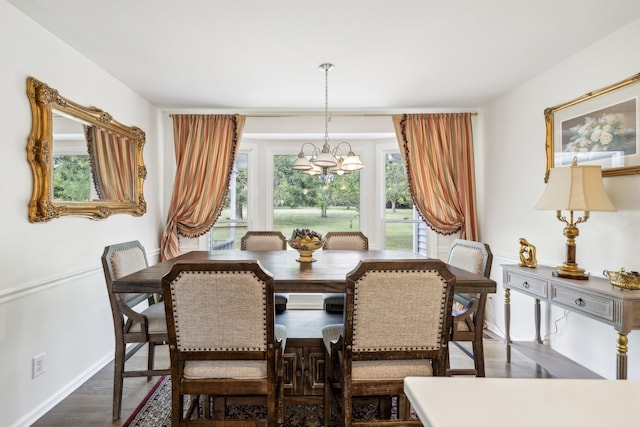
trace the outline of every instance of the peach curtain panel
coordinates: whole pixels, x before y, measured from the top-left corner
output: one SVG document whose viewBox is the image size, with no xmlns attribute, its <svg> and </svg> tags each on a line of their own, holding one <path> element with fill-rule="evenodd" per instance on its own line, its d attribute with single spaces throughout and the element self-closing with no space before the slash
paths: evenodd
<svg viewBox="0 0 640 427">
<path fill-rule="evenodd" d="M 134 201 L 135 181 L 137 171 L 131 166 L 136 164 L 135 154 L 135 145 L 125 138 L 94 126 L 84 126 L 95 189 L 100 200 L 119 201 Z"/>
<path fill-rule="evenodd" d="M 215 223 L 223 207 L 229 184 L 232 168 L 246 118 L 239 115 L 173 115 L 174 139 L 176 158 L 176 173 L 167 222 L 161 238 L 161 249 L 162 261 L 177 256 L 180 252 L 178 235 L 189 237 L 197 237 L 207 232 Z"/>
<path fill-rule="evenodd" d="M 392 116 L 401 152 L 404 157 L 412 199 L 422 218 L 435 232 L 442 234 L 451 234 L 461 230 L 461 237 L 470 240 L 477 240 L 478 234 L 472 128 L 471 123 L 471 113 L 441 113 L 437 114 L 408 114 Z"/>
</svg>

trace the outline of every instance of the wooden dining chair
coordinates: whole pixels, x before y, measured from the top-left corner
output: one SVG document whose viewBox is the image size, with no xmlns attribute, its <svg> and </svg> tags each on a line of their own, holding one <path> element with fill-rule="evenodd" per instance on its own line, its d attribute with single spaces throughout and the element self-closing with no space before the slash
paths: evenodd
<svg viewBox="0 0 640 427">
<path fill-rule="evenodd" d="M 176 263 L 163 279 L 163 293 L 166 306 L 171 364 L 172 394 L 172 427 L 190 425 L 192 420 L 185 417 L 185 395 L 207 396 L 204 405 L 209 406 L 211 396 L 215 407 L 217 400 L 223 402 L 230 396 L 265 396 L 268 426 L 283 425 L 283 372 L 282 355 L 286 341 L 286 327 L 276 324 L 273 297 L 274 282 L 272 275 L 263 269 L 259 261 L 224 261 L 190 262 Z M 233 425 L 224 419 L 224 411 L 214 411 L 214 425 Z M 206 421 L 201 419 L 193 423 L 202 423 Z"/>
<path fill-rule="evenodd" d="M 106 246 L 101 259 L 114 323 L 115 339 L 114 374 L 113 405 L 113 421 L 119 420 L 121 414 L 122 398 L 124 378 L 145 376 L 150 380 L 153 376 L 166 375 L 170 373 L 170 369 L 154 369 L 155 348 L 157 345 L 166 344 L 168 340 L 166 320 L 163 302 L 157 302 L 154 294 L 141 292 L 124 294 L 113 292 L 112 282 L 116 279 L 146 268 L 148 264 L 145 249 L 138 240 Z M 128 359 L 146 344 L 148 344 L 148 358 L 146 370 L 125 370 L 125 364 Z"/>
<path fill-rule="evenodd" d="M 325 243 L 322 250 L 369 250 L 368 237 L 359 231 L 355 232 L 334 231 L 325 233 Z M 326 311 L 332 313 L 341 313 L 344 311 L 345 295 L 341 293 L 325 293 L 323 296 L 323 306 Z"/>
<path fill-rule="evenodd" d="M 279 231 L 248 231 L 241 239 L 241 250 L 248 250 L 257 251 L 286 250 L 287 248 L 287 240 L 283 233 Z M 288 301 L 288 294 L 282 293 L 275 293 L 275 308 L 277 314 L 283 313 L 286 309 Z"/>
<path fill-rule="evenodd" d="M 480 319 L 484 318 L 484 301 L 477 295 L 456 293 L 454 297 L 455 301 L 453 315 L 453 322 L 450 342 L 452 342 L 466 354 L 474 360 L 474 369 L 453 369 L 449 368 L 448 373 L 452 375 L 475 375 L 479 377 L 485 377 L 483 337 L 484 324 Z M 454 266 L 488 278 L 490 277 L 493 256 L 488 244 L 480 242 L 461 239 L 455 239 L 451 246 L 447 263 Z M 471 351 L 465 346 L 461 342 L 471 342 Z"/>
<path fill-rule="evenodd" d="M 336 403 L 340 426 L 375 425 L 421 425 L 419 421 L 410 418 L 410 406 L 404 394 L 404 378 L 408 376 L 446 376 L 450 327 L 455 278 L 442 260 L 426 259 L 392 261 L 364 260 L 347 276 L 345 316 L 344 324 L 326 326 L 322 331 L 325 348 L 324 420 L 330 420 L 332 403 Z M 353 398 L 366 396 L 381 398 L 384 402 L 391 396 L 398 396 L 398 418 L 392 419 L 362 421 L 353 419 Z"/>
</svg>

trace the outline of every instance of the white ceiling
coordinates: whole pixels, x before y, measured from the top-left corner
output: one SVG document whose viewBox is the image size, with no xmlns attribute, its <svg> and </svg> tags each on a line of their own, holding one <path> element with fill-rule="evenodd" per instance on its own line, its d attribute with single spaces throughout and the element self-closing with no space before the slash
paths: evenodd
<svg viewBox="0 0 640 427">
<path fill-rule="evenodd" d="M 324 74 L 317 66 L 327 61 L 336 65 L 329 75 L 329 107 L 331 111 L 388 112 L 478 108 L 530 78 L 640 17 L 640 0 L 336 0 L 314 1 L 292 0 L 181 0 L 8 0 L 12 4 L 155 105 L 166 110 L 196 109 L 235 110 L 239 112 L 284 111 L 322 111 L 324 107 Z"/>
</svg>

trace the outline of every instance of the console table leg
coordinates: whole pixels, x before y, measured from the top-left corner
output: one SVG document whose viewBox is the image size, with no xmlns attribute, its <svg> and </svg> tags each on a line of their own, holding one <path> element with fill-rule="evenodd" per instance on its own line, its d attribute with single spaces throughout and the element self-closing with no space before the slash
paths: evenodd
<svg viewBox="0 0 640 427">
<path fill-rule="evenodd" d="M 506 350 L 506 362 L 510 364 L 511 354 L 511 350 L 510 327 L 510 289 L 505 287 L 504 300 L 504 304 L 505 326 Z"/>
<path fill-rule="evenodd" d="M 543 342 L 541 338 L 540 330 L 541 318 L 541 307 L 540 300 L 535 298 L 535 341 L 540 344 L 544 343 Z"/>
<path fill-rule="evenodd" d="M 617 379 L 627 379 L 627 348 L 628 340 L 626 332 L 619 332 L 617 338 Z"/>
</svg>

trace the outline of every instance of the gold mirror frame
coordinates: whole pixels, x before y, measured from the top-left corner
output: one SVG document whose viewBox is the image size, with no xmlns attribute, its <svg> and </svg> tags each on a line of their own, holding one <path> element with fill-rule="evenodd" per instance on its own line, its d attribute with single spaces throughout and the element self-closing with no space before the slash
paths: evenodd
<svg viewBox="0 0 640 427">
<path fill-rule="evenodd" d="M 32 114 L 32 127 L 27 146 L 27 155 L 33 177 L 33 190 L 29 205 L 29 221 L 34 222 L 45 222 L 58 217 L 70 215 L 83 216 L 96 220 L 106 218 L 113 214 L 122 213 L 140 216 L 146 212 L 146 204 L 143 194 L 143 184 L 147 173 L 142 154 L 145 141 L 145 133 L 139 128 L 126 126 L 114 120 L 110 114 L 94 107 L 84 107 L 61 96 L 58 91 L 30 76 L 27 81 L 27 92 Z M 53 141 L 53 109 L 111 132 L 135 144 L 135 178 L 134 193 L 131 201 L 66 201 L 53 199 L 52 171 Z"/>
</svg>

